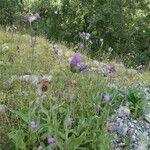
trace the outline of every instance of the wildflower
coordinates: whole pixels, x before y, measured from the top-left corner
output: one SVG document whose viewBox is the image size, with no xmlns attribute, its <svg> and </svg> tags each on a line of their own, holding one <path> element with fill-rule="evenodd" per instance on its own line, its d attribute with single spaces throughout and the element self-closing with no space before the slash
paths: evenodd
<svg viewBox="0 0 150 150">
<path fill-rule="evenodd" d="M 38 86 L 38 87 L 37 91 L 38 95 L 46 95 L 48 92 L 49 86 L 49 82 L 43 80 L 39 82 L 37 86 Z"/>
<path fill-rule="evenodd" d="M 48 93 L 49 85 L 50 82 L 52 78 L 51 76 L 44 76 L 38 79 L 37 87 L 37 91 L 38 95 L 46 95 Z"/>
<path fill-rule="evenodd" d="M 117 131 L 118 127 L 118 124 L 116 123 L 111 123 L 111 124 L 108 129 L 110 129 L 108 130 L 112 132 Z"/>
<path fill-rule="evenodd" d="M 113 66 L 108 66 L 110 65 L 106 66 L 106 70 L 110 73 L 112 73 L 116 72 L 115 67 Z M 113 74 L 108 75 L 110 74 L 107 75 L 111 77 L 112 77 Z"/>
<path fill-rule="evenodd" d="M 73 126 L 75 122 L 73 118 L 68 118 L 67 126 L 69 130 L 70 129 L 73 127 Z"/>
<path fill-rule="evenodd" d="M 37 128 L 37 124 L 33 121 L 30 123 L 30 127 L 33 129 L 36 129 Z"/>
<path fill-rule="evenodd" d="M 108 66 L 110 65 L 106 66 L 106 70 L 107 70 L 111 71 L 113 68 L 113 66 Z"/>
<path fill-rule="evenodd" d="M 89 40 L 91 35 L 91 34 L 87 32 L 83 32 L 79 34 L 82 36 L 80 37 L 86 38 L 84 39 Z"/>
<path fill-rule="evenodd" d="M 110 100 L 110 96 L 108 94 L 104 94 L 103 93 L 102 98 L 104 101 L 109 101 Z"/>
<path fill-rule="evenodd" d="M 55 138 L 51 137 L 48 138 L 48 143 L 51 144 L 55 144 L 56 142 Z"/>
<path fill-rule="evenodd" d="M 81 72 L 87 72 L 88 70 L 88 66 L 84 64 L 84 65 L 81 66 L 80 69 Z"/>
<path fill-rule="evenodd" d="M 90 37 L 91 36 L 90 33 L 85 33 L 85 38 L 87 41 Z"/>
<path fill-rule="evenodd" d="M 75 55 L 74 55 L 71 61 L 72 64 L 76 64 L 81 62 L 82 61 L 82 57 L 78 54 L 77 54 Z"/>
</svg>

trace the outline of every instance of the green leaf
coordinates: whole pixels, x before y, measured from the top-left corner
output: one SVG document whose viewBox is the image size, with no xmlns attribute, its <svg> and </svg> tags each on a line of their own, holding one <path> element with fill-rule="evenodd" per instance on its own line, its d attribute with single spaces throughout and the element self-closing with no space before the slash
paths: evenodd
<svg viewBox="0 0 150 150">
<path fill-rule="evenodd" d="M 81 136 L 77 138 L 73 138 L 70 142 L 68 148 L 69 146 L 69 150 L 74 150 L 78 148 L 83 142 L 85 138 L 86 137 Z"/>
<path fill-rule="evenodd" d="M 18 116 L 28 124 L 29 122 L 28 114 L 25 114 L 21 112 L 13 110 L 9 110 L 13 113 L 14 113 Z"/>
<path fill-rule="evenodd" d="M 24 131 L 20 130 L 15 130 L 17 131 L 12 131 L 12 132 L 8 134 L 9 138 L 13 140 L 15 144 L 16 148 L 16 150 L 19 149 L 25 150 L 26 149 L 26 145 L 24 141 L 25 134 Z"/>
</svg>

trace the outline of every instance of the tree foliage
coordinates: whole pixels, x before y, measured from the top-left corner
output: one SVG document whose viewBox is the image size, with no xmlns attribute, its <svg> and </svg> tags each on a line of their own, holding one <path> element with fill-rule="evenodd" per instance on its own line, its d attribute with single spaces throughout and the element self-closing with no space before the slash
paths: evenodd
<svg viewBox="0 0 150 150">
<path fill-rule="evenodd" d="M 104 39 L 103 53 L 107 51 L 110 46 L 114 49 L 113 54 L 114 56 L 119 55 L 125 62 L 131 62 L 125 59 L 130 57 L 128 56 L 132 56 L 130 59 L 137 64 L 149 64 L 150 52 L 150 48 L 149 44 L 150 40 L 150 31 L 149 24 L 150 16 L 149 11 L 150 13 L 149 0 L 87 0 L 89 1 L 83 0 L 38 0 L 30 1 L 24 0 L 24 2 L 27 6 L 33 12 L 39 12 L 42 18 L 39 25 L 39 32 L 47 36 L 49 39 L 62 40 L 75 43 L 79 42 L 79 32 L 90 32 L 92 35 L 92 37 L 96 37 Z M 6 16 L 12 15 L 13 17 L 8 21 L 11 21 L 14 19 L 14 7 L 11 7 L 13 1 L 6 0 L 11 4 L 9 8 L 11 13 L 8 15 L 7 14 L 3 15 L 2 20 L 5 20 L 4 18 Z M 92 46 L 92 56 L 100 49 L 100 45 L 94 44 Z M 6 18 L 6 22 L 9 20 Z"/>
</svg>

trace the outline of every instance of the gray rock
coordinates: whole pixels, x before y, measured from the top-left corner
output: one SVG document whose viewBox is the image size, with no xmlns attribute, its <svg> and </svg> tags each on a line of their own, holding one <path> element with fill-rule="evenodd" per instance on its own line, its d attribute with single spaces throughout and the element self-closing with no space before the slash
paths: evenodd
<svg viewBox="0 0 150 150">
<path fill-rule="evenodd" d="M 145 122 L 144 120 L 140 120 L 140 121 L 132 119 L 130 116 L 126 115 L 125 115 L 118 113 L 120 111 L 116 111 L 116 114 L 112 117 L 118 125 L 118 127 L 115 133 L 113 140 L 112 149 L 122 148 L 124 145 L 123 146 L 122 144 L 126 137 L 127 137 L 131 138 L 131 142 L 130 149 L 133 150 L 149 150 L 150 142 L 150 124 Z M 122 147 L 121 146 L 119 145 L 122 145 Z"/>
</svg>

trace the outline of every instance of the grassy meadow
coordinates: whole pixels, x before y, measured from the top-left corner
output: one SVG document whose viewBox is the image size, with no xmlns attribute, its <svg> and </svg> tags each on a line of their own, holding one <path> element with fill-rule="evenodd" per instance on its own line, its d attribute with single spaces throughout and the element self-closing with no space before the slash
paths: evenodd
<svg viewBox="0 0 150 150">
<path fill-rule="evenodd" d="M 108 127 L 111 121 L 111 117 L 119 107 L 121 104 L 129 107 L 131 111 L 131 116 L 137 120 L 141 118 L 146 103 L 144 93 L 139 87 L 138 84 L 144 84 L 148 89 L 150 86 L 150 72 L 146 70 L 142 72 L 137 71 L 133 69 L 124 67 L 119 60 L 104 60 L 104 65 L 116 65 L 116 71 L 113 77 L 104 77 L 103 72 L 101 73 L 89 71 L 87 72 L 73 73 L 70 70 L 70 60 L 76 53 L 62 43 L 55 43 L 61 48 L 64 53 L 60 56 L 56 55 L 52 47 L 48 46 L 50 42 L 43 37 L 36 37 L 36 42 L 34 47 L 29 46 L 30 35 L 17 32 L 8 32 L 1 28 L 0 33 L 0 149 L 5 150 L 36 150 L 41 149 L 48 150 L 52 149 L 63 150 L 107 150 L 111 149 L 113 133 L 109 132 Z M 35 79 L 46 76 L 43 81 L 32 84 L 31 78 Z M 83 58 L 84 62 L 93 61 L 83 53 L 81 55 Z M 104 93 L 110 96 L 108 101 L 103 99 L 103 95 Z M 22 80 L 23 75 L 28 75 L 29 80 Z M 44 80 L 49 76 L 51 77 L 50 81 Z M 105 67 L 103 69 L 105 73 Z"/>
</svg>

